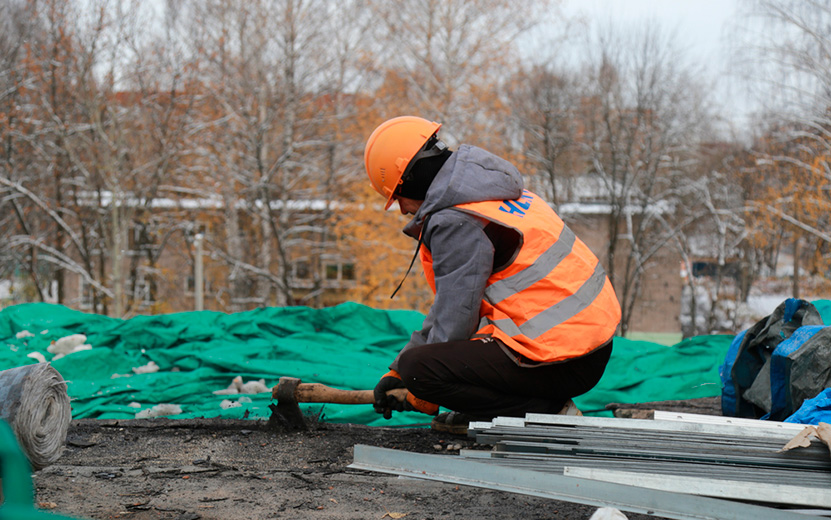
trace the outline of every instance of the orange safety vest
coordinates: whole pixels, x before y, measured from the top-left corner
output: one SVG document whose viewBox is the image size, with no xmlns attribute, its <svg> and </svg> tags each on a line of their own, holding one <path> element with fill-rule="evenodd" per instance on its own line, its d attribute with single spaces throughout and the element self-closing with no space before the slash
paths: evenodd
<svg viewBox="0 0 831 520">
<path fill-rule="evenodd" d="M 614 334 L 621 317 L 620 306 L 612 286 L 599 260 L 565 224 L 546 202 L 526 189 L 518 200 L 476 202 L 457 205 L 453 208 L 519 231 L 522 238 L 519 252 L 507 267 L 489 276 L 480 311 L 479 329 L 473 337 L 496 337 L 515 352 L 535 362 L 552 363 L 581 356 L 606 343 Z M 430 251 L 422 244 L 420 253 L 427 281 L 435 293 L 435 280 Z"/>
</svg>

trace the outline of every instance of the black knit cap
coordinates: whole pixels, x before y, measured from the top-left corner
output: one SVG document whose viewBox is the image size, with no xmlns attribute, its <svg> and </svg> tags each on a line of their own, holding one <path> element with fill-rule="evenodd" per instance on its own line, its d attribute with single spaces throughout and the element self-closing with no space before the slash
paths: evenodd
<svg viewBox="0 0 831 520">
<path fill-rule="evenodd" d="M 418 154 L 403 178 L 403 182 L 396 191 L 397 195 L 415 200 L 425 200 L 427 192 L 438 172 L 452 153 L 443 143 L 433 136 L 424 147 L 423 157 L 419 158 Z"/>
</svg>

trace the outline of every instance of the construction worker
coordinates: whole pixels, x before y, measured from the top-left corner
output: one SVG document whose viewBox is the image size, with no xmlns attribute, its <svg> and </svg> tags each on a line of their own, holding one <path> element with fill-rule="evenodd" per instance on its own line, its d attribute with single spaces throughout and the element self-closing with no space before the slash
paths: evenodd
<svg viewBox="0 0 831 520">
<path fill-rule="evenodd" d="M 388 120 L 374 130 L 365 147 L 365 166 L 373 188 L 386 199 L 385 210 L 397 201 L 402 214 L 413 216 L 403 232 L 416 240 L 425 275 L 436 296 L 421 329 L 413 334 L 374 389 L 375 410 L 390 419 L 392 411 L 416 410 L 436 416 L 441 406 L 451 410 L 433 418 L 433 429 L 464 434 L 469 420 L 487 420 L 497 416 L 523 416 L 528 412 L 559 414 L 572 399 L 594 387 L 602 376 L 612 351 L 612 339 L 620 319 L 620 308 L 614 290 L 597 258 L 540 196 L 524 189 L 522 176 L 513 164 L 480 148 L 463 144 L 453 152 L 437 137 L 441 124 L 418 117 L 404 116 Z M 410 395 L 405 403 L 385 394 L 389 389 L 406 387 Z"/>
</svg>

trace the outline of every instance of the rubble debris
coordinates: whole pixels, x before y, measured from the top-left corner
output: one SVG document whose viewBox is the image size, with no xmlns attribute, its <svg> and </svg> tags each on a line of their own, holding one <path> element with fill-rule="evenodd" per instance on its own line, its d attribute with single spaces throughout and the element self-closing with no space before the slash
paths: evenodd
<svg viewBox="0 0 831 520">
<path fill-rule="evenodd" d="M 165 403 L 156 405 L 151 408 L 140 411 L 135 416 L 136 419 L 143 419 L 173 415 L 177 415 L 183 413 L 182 409 L 179 405 L 173 404 Z"/>
<path fill-rule="evenodd" d="M 265 385 L 265 380 L 261 379 L 257 381 L 250 381 L 244 384 L 242 376 L 238 376 L 233 379 L 231 384 L 226 389 L 214 391 L 214 395 L 254 394 L 269 392 L 271 392 L 271 388 Z"/>
<path fill-rule="evenodd" d="M 132 368 L 132 370 L 135 374 L 139 374 L 154 373 L 159 371 L 160 367 L 153 361 L 149 361 L 148 363 L 142 366 Z"/>
<path fill-rule="evenodd" d="M 57 360 L 67 355 L 77 352 L 92 349 L 92 345 L 86 344 L 87 336 L 83 334 L 73 334 L 61 338 L 56 341 L 53 341 L 47 349 L 49 353 L 55 354 L 52 360 Z"/>
<path fill-rule="evenodd" d="M 42 363 L 46 362 L 45 356 L 41 353 L 36 351 L 28 354 L 27 353 L 27 357 L 32 358 L 36 360 L 40 363 Z"/>
</svg>

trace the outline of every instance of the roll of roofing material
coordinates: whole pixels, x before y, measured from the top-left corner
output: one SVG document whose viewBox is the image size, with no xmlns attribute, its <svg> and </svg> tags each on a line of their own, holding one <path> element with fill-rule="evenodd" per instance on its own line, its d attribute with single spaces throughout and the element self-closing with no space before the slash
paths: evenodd
<svg viewBox="0 0 831 520">
<path fill-rule="evenodd" d="M 66 383 L 60 373 L 48 363 L 37 363 L 0 372 L 0 417 L 10 424 L 18 440 L 32 467 L 36 471 L 54 463 L 62 454 L 71 417 L 71 409 Z"/>
</svg>

